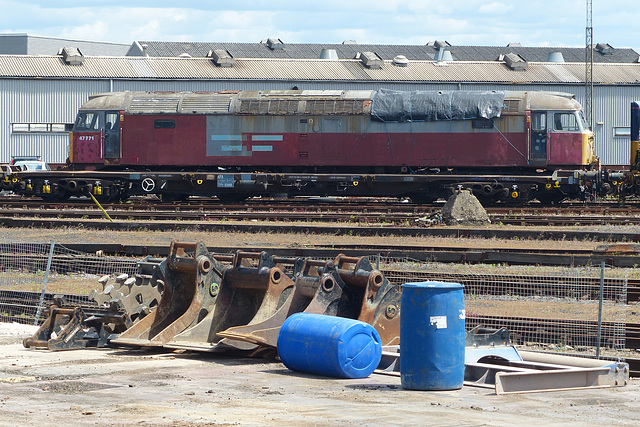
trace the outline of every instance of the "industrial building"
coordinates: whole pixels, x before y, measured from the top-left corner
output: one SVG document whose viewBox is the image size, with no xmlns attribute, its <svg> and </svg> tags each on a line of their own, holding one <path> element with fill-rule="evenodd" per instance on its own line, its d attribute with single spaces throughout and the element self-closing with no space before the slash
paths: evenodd
<svg viewBox="0 0 640 427">
<path fill-rule="evenodd" d="M 282 40 L 270 38 L 258 43 L 177 43 L 136 41 L 129 45 L 46 38 L 20 34 L 0 36 L 0 163 L 19 155 L 38 155 L 50 163 L 64 163 L 67 156 L 68 135 L 79 107 L 94 93 L 130 90 L 159 91 L 196 91 L 294 89 L 374 89 L 385 88 L 399 90 L 543 90 L 573 93 L 584 106 L 585 100 L 585 50 L 580 48 L 528 47 L 512 44 L 503 47 L 487 46 L 452 46 L 442 41 L 421 45 L 363 45 L 350 41 L 338 44 L 286 44 Z M 596 137 L 596 152 L 604 166 L 628 165 L 629 160 L 630 101 L 640 100 L 640 71 L 639 54 L 631 49 L 616 49 L 606 44 L 594 45 L 593 82 L 593 127 Z"/>
</svg>

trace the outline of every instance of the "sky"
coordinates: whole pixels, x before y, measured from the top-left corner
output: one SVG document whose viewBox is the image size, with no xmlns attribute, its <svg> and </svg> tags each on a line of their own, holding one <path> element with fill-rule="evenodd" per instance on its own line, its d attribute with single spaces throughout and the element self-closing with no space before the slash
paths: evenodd
<svg viewBox="0 0 640 427">
<path fill-rule="evenodd" d="M 280 38 L 284 43 L 341 43 L 347 39 L 363 44 L 425 44 L 430 41 L 444 40 L 454 45 L 502 46 L 515 41 L 529 47 L 584 47 L 586 40 L 586 0 L 525 1 L 457 0 L 352 0 L 294 1 L 290 0 L 246 1 L 239 0 L 229 3 L 221 1 L 164 0 L 144 1 L 100 0 L 78 1 L 50 0 L 8 1 L 0 0 L 0 34 L 15 33 L 71 39 L 130 44 L 134 41 L 243 42 L 257 43 L 270 37 Z M 632 8 L 632 0 L 593 0 L 593 42 L 607 43 L 616 48 L 631 48 L 640 53 L 640 41 L 635 30 L 640 22 L 640 8 Z"/>
</svg>

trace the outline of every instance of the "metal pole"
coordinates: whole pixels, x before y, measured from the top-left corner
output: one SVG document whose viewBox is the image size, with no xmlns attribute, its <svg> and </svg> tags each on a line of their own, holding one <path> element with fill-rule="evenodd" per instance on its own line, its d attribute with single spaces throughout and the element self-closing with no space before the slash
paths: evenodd
<svg viewBox="0 0 640 427">
<path fill-rule="evenodd" d="M 604 284 L 604 280 L 605 262 L 602 260 L 601 265 L 600 287 L 599 298 L 598 323 L 597 332 L 597 339 L 596 358 L 600 359 L 601 336 L 602 322 L 603 302 Z"/>
<path fill-rule="evenodd" d="M 376 269 L 379 270 L 380 268 L 380 257 L 381 259 L 380 253 L 377 253 L 376 265 Z"/>
<path fill-rule="evenodd" d="M 39 303 L 34 321 L 34 325 L 38 325 L 39 320 L 43 307 L 47 284 L 48 282 L 48 278 L 52 262 L 53 252 L 54 254 L 55 243 L 51 241 L 49 255 L 47 263 L 43 285 Z"/>
</svg>

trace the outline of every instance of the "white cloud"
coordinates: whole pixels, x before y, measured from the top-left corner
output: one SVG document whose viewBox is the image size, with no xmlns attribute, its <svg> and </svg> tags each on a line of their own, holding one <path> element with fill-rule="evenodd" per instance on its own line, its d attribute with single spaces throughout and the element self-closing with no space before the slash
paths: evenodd
<svg viewBox="0 0 640 427">
<path fill-rule="evenodd" d="M 554 3 L 551 11 L 547 1 L 509 2 L 502 0 L 484 1 L 480 0 L 418 1 L 394 0 L 326 0 L 322 2 L 296 2 L 276 0 L 237 1 L 231 4 L 185 0 L 179 3 L 165 0 L 128 2 L 99 0 L 90 2 L 66 1 L 0 1 L 0 6 L 4 12 L 0 17 L 0 33 L 20 32 L 35 35 L 127 43 L 137 40 L 185 41 L 257 42 L 268 37 L 281 37 L 285 42 L 338 43 L 350 38 L 361 43 L 420 44 L 441 38 L 460 45 L 502 45 L 516 40 L 526 46 L 583 46 L 585 41 L 585 1 L 571 0 Z M 637 14 L 624 12 L 629 9 L 628 1 L 611 0 L 594 5 L 594 38 L 596 42 L 608 42 L 616 48 L 640 44 L 630 28 L 635 28 Z"/>
</svg>

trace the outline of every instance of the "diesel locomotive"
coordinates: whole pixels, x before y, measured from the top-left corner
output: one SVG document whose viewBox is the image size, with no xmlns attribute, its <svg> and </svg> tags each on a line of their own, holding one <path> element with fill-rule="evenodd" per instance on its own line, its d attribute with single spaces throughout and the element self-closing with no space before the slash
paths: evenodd
<svg viewBox="0 0 640 427">
<path fill-rule="evenodd" d="M 284 90 L 263 91 L 181 92 L 118 92 L 93 95 L 80 109 L 70 136 L 68 168 L 47 174 L 21 173 L 17 182 L 3 182 L 3 188 L 10 186 L 17 192 L 61 199 L 90 193 L 105 199 L 116 199 L 138 194 L 156 194 L 168 200 L 196 195 L 232 200 L 263 195 L 328 195 L 408 197 L 419 203 L 449 196 L 455 189 L 468 188 L 484 201 L 558 201 L 565 197 L 576 197 L 586 189 L 553 179 L 557 170 L 586 171 L 597 168 L 593 135 L 583 117 L 581 107 L 572 94 L 553 92 L 495 91 Z"/>
</svg>

